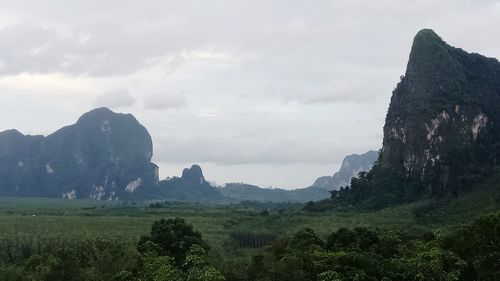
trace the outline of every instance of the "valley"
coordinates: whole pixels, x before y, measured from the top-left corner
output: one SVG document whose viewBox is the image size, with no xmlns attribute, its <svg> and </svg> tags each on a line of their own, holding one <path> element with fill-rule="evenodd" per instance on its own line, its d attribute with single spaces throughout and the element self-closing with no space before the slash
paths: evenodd
<svg viewBox="0 0 500 281">
<path fill-rule="evenodd" d="M 500 170 L 498 166 L 500 133 L 500 64 L 498 60 L 450 46 L 431 29 L 422 29 L 414 38 L 406 70 L 393 92 L 383 128 L 383 142 L 380 150 L 346 156 L 338 172 L 320 177 L 310 186 L 294 190 L 263 188 L 247 183 L 228 183 L 217 187 L 206 179 L 200 165 L 194 164 L 182 170 L 182 175 L 160 179 L 158 166 L 152 162 L 153 144 L 149 131 L 131 114 L 116 113 L 105 106 L 84 113 L 74 124 L 65 126 L 46 136 L 23 134 L 14 129 L 0 132 L 0 274 L 0 281 L 248 281 L 436 280 L 499 280 L 500 273 Z"/>
</svg>

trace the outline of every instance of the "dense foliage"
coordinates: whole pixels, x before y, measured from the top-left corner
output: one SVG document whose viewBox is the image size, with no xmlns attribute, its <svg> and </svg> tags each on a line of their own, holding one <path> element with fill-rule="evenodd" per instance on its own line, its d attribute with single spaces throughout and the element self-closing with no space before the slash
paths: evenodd
<svg viewBox="0 0 500 281">
<path fill-rule="evenodd" d="M 229 252 L 219 259 L 228 258 L 225 263 L 215 265 L 211 264 L 205 243 L 200 233 L 194 231 L 193 227 L 180 218 L 156 220 L 151 229 L 151 235 L 141 239 L 137 247 L 119 241 L 104 239 L 90 240 L 34 253 L 17 260 L 3 259 L 0 263 L 0 280 L 11 281 L 51 281 L 66 280 L 124 281 L 197 280 L 212 281 L 227 280 L 294 280 L 309 281 L 354 280 L 498 280 L 500 271 L 500 212 L 477 218 L 471 223 L 446 233 L 424 231 L 382 230 L 364 227 L 340 228 L 323 238 L 310 228 L 304 228 L 268 242 L 267 246 L 258 250 L 248 259 L 232 258 Z"/>
<path fill-rule="evenodd" d="M 404 190 L 394 177 L 379 177 L 375 176 L 375 172 L 379 169 L 377 163 L 371 172 L 361 172 L 358 178 L 352 178 L 350 186 L 342 187 L 338 190 L 331 191 L 331 198 L 305 204 L 303 210 L 311 212 L 323 212 L 331 210 L 343 210 L 358 209 L 371 210 L 382 209 L 388 206 L 404 203 L 408 203 L 415 200 L 415 198 L 410 198 L 404 199 Z M 494 211 L 500 209 L 500 171 L 497 171 L 489 175 L 477 180 L 477 182 L 470 190 L 462 192 L 459 196 L 449 195 L 445 196 L 422 198 L 412 211 L 416 219 L 433 220 L 438 220 L 440 212 L 455 212 L 460 211 L 462 215 L 470 217 L 470 214 L 476 214 L 475 210 L 480 209 L 488 211 Z"/>
<path fill-rule="evenodd" d="M 0 266 L 0 281 L 6 281 L 107 281 L 160 281 L 165 280 L 220 281 L 225 280 L 222 274 L 215 268 L 208 263 L 206 248 L 200 233 L 194 231 L 192 226 L 186 223 L 183 219 L 176 218 L 174 219 L 164 219 L 154 222 L 151 231 L 151 236 L 142 238 L 137 248 L 120 242 L 103 239 L 90 240 L 44 252 L 40 251 L 20 260 L 3 260 Z"/>
<path fill-rule="evenodd" d="M 500 276 L 500 213 L 480 217 L 471 224 L 446 235 L 428 232 L 419 235 L 397 231 L 379 231 L 362 227 L 351 229 L 342 228 L 330 234 L 324 242 L 312 229 L 305 228 L 283 239 L 276 240 L 262 253 L 255 255 L 244 271 L 231 270 L 227 275 L 236 280 L 314 280 L 323 281 L 346 280 L 497 280 Z"/>
</svg>

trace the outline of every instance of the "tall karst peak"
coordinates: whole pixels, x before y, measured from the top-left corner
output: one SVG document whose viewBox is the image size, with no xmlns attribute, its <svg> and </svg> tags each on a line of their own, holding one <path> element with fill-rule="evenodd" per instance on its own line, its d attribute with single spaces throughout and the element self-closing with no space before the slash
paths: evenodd
<svg viewBox="0 0 500 281">
<path fill-rule="evenodd" d="M 408 87 L 413 87 L 415 92 L 411 93 L 420 96 L 426 96 L 437 88 L 443 92 L 451 92 L 459 90 L 462 84 L 466 82 L 465 71 L 462 59 L 462 55 L 467 54 L 460 49 L 455 48 L 449 45 L 430 29 L 425 29 L 418 32 L 414 39 L 410 54 L 406 72 L 404 77 L 404 81 Z"/>
<path fill-rule="evenodd" d="M 494 158 L 492 146 L 500 138 L 500 133 L 494 121 L 500 121 L 499 109 L 500 85 L 500 63 L 477 54 L 470 54 L 460 49 L 449 46 L 431 30 L 421 30 L 415 38 L 406 74 L 394 92 L 387 116 L 384 132 L 383 163 L 393 166 L 402 164 L 405 172 L 426 181 L 435 167 L 441 169 L 439 173 L 442 189 L 447 189 L 451 183 L 457 187 L 466 185 L 464 177 L 473 178 L 475 173 L 466 167 L 474 163 L 479 167 L 489 166 Z M 468 163 L 457 161 L 460 156 Z M 451 182 L 453 177 L 460 182 Z"/>
<path fill-rule="evenodd" d="M 354 190 L 371 190 L 358 198 L 369 201 L 371 206 L 382 205 L 386 202 L 403 202 L 431 196 L 442 196 L 460 193 L 471 188 L 478 180 L 493 171 L 500 156 L 500 71 L 500 63 L 496 60 L 450 46 L 431 30 L 425 29 L 417 34 L 414 40 L 405 74 L 393 92 L 384 127 L 383 147 L 376 166 L 364 178 L 354 182 Z"/>
<path fill-rule="evenodd" d="M 409 64 L 423 62 L 421 61 L 432 63 L 430 62 L 437 62 L 431 60 L 439 57 L 445 55 L 450 47 L 445 41 L 431 29 L 423 29 L 418 32 L 414 38 L 410 54 Z"/>
<path fill-rule="evenodd" d="M 413 48 L 415 48 L 419 46 L 445 46 L 447 45 L 439 35 L 435 33 L 435 31 L 431 29 L 421 29 L 415 36 L 413 42 Z"/>
<path fill-rule="evenodd" d="M 3 144 L 0 142 L 1 147 L 8 148 L 5 153 L 0 153 L 0 194 L 6 195 L 39 196 L 45 196 L 69 198 L 120 199 L 130 197 L 140 189 L 150 186 L 155 186 L 158 182 L 158 175 L 157 166 L 150 162 L 153 153 L 151 137 L 145 128 L 130 114 L 124 114 L 116 113 L 106 108 L 97 108 L 82 115 L 75 124 L 64 127 L 46 137 L 40 136 L 25 136 L 19 133 L 15 134 L 20 140 Z M 11 131 L 0 133 L 0 140 L 3 136 L 14 135 Z"/>
</svg>

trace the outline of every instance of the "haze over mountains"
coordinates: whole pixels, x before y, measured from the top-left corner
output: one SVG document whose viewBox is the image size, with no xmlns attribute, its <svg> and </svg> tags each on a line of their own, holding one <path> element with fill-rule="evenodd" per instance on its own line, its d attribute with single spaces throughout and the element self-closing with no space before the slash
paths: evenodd
<svg viewBox="0 0 500 281">
<path fill-rule="evenodd" d="M 118 200 L 141 199 L 216 202 L 250 200 L 282 202 L 302 202 L 327 198 L 330 194 L 324 189 L 310 188 L 291 191 L 280 189 L 266 189 L 246 184 L 229 184 L 222 188 L 216 188 L 206 181 L 200 166 L 196 165 L 185 169 L 180 177 L 168 178 L 160 181 L 158 177 L 158 167 L 152 162 L 153 148 L 151 137 L 146 129 L 130 114 L 116 113 L 107 108 L 98 108 L 82 115 L 75 124 L 67 126 L 45 137 L 24 135 L 14 129 L 0 132 L 0 196 L 55 197 L 71 199 Z"/>
</svg>

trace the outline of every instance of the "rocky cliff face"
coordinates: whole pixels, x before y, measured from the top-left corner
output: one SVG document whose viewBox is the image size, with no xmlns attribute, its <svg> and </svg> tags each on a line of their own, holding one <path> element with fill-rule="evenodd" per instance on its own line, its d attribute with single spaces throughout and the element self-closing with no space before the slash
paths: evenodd
<svg viewBox="0 0 500 281">
<path fill-rule="evenodd" d="M 65 127 L 46 137 L 40 136 L 26 136 L 14 130 L 0 132 L 0 194 L 10 196 L 46 196 L 72 199 L 77 198 L 87 198 L 101 200 L 125 199 L 130 197 L 142 188 L 155 186 L 158 182 L 158 169 L 156 165 L 150 162 L 152 155 L 152 142 L 149 133 L 131 114 L 117 114 L 106 108 L 98 108 L 87 113 L 80 117 L 76 124 Z"/>
<path fill-rule="evenodd" d="M 365 171 L 369 171 L 373 166 L 378 157 L 378 151 L 369 151 L 363 154 L 354 154 L 346 156 L 342 162 L 342 164 L 338 172 L 337 172 L 331 176 L 324 176 L 317 179 L 316 180 L 311 187 L 317 187 L 322 188 L 328 190 L 336 190 L 343 186 L 349 185 L 352 177 L 357 177 L 359 173 Z"/>
<path fill-rule="evenodd" d="M 387 193 L 399 199 L 406 200 L 428 196 L 441 196 L 447 194 L 457 194 L 473 185 L 479 177 L 486 175 L 495 168 L 500 151 L 497 147 L 500 140 L 500 63 L 495 59 L 464 51 L 450 46 L 431 30 L 419 31 L 414 40 L 406 72 L 393 93 L 384 128 L 383 148 L 377 165 L 365 178 L 374 192 Z"/>
</svg>

